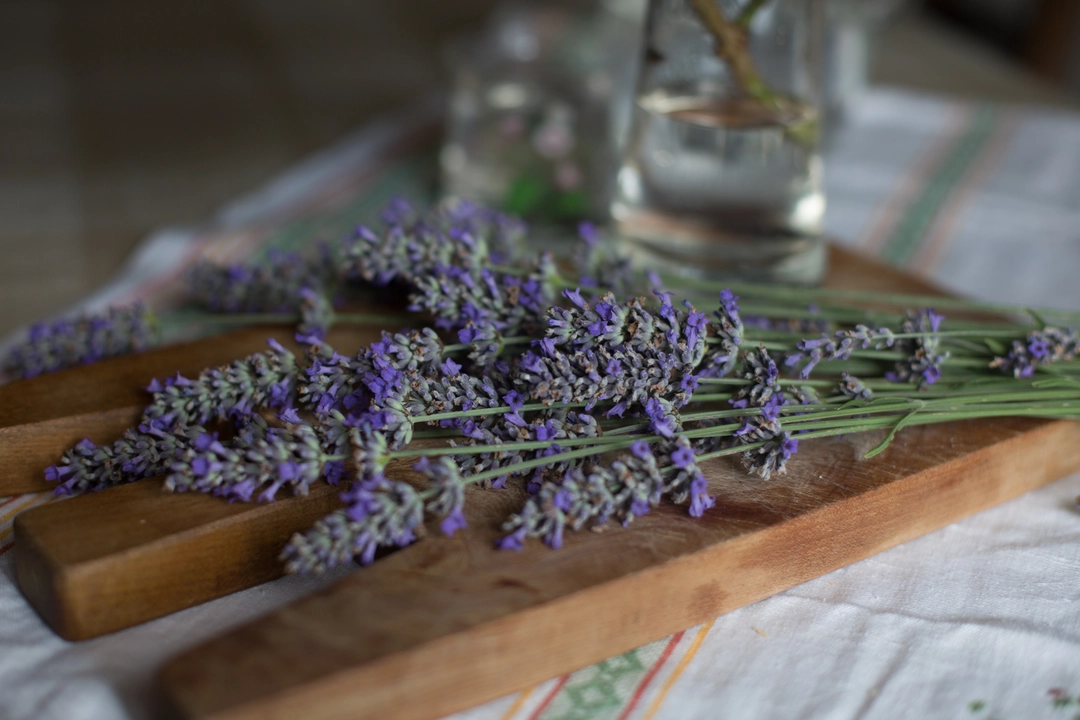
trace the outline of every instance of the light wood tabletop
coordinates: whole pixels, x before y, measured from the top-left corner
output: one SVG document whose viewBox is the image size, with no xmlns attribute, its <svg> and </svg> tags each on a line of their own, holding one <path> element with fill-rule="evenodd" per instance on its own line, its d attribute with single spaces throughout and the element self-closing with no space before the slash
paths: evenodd
<svg viewBox="0 0 1080 720">
<path fill-rule="evenodd" d="M 64 308 L 108 280 L 138 242 L 156 227 L 203 222 L 217 207 L 381 113 L 439 88 L 446 78 L 440 50 L 449 38 L 476 29 L 495 0 L 349 0 L 249 0 L 203 0 L 147 3 L 130 0 L 6 0 L 0 12 L 0 335 Z M 1017 68 L 972 41 L 915 13 L 887 24 L 877 42 L 873 78 L 880 82 L 997 101 L 1076 106 L 1074 98 Z"/>
</svg>

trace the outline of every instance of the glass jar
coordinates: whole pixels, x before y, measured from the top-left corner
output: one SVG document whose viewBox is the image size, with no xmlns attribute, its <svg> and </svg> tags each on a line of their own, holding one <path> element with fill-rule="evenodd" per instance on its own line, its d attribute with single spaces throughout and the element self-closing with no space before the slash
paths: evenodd
<svg viewBox="0 0 1080 720">
<path fill-rule="evenodd" d="M 689 274 L 806 284 L 820 282 L 825 269 L 825 250 L 821 236 L 825 202 L 822 181 L 819 110 L 824 16 L 823 0 L 649 0 L 632 124 L 621 153 L 611 214 L 622 236 L 645 262 Z"/>
<path fill-rule="evenodd" d="M 540 222 L 562 222 L 605 217 L 614 152 L 608 144 L 611 98 L 615 84 L 610 59 L 624 49 L 625 23 L 610 22 L 606 8 L 593 0 L 562 0 L 558 2 L 521 2 L 502 5 L 482 37 L 457 46 L 452 53 L 453 78 L 446 138 L 440 157 L 444 194 L 476 201 Z"/>
</svg>

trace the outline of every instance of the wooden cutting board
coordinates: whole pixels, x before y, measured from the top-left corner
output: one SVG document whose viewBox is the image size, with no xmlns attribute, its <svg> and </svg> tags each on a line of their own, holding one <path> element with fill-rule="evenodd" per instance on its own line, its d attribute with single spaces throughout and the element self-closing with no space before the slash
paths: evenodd
<svg viewBox="0 0 1080 720">
<path fill-rule="evenodd" d="M 665 506 L 625 528 L 568 534 L 565 548 L 554 552 L 532 541 L 521 554 L 494 550 L 500 522 L 524 500 L 521 491 L 470 491 L 468 529 L 449 539 L 436 534 L 360 570 L 336 585 L 186 653 L 169 663 L 161 675 L 165 692 L 179 715 L 192 718 L 433 718 L 492 699 L 658 639 L 882 551 L 1038 487 L 1080 468 L 1080 422 L 1001 420 L 904 429 L 890 448 L 869 462 L 861 457 L 882 437 L 875 433 L 805 442 L 788 475 L 765 483 L 747 477 L 729 458 L 708 463 L 707 472 L 718 505 L 696 521 L 681 508 Z M 830 285 L 886 291 L 927 292 L 926 285 L 850 255 L 833 252 Z"/>
<path fill-rule="evenodd" d="M 199 718 L 310 717 L 431 718 L 484 701 L 627 650 L 793 586 L 1004 501 L 1080 468 L 1080 423 L 1000 420 L 906 429 L 886 452 L 868 462 L 860 457 L 881 438 L 871 433 L 804 443 L 787 476 L 764 483 L 747 477 L 729 459 L 710 462 L 706 469 L 719 502 L 702 520 L 692 520 L 682 508 L 663 507 L 625 529 L 568 534 L 565 548 L 555 553 L 533 542 L 520 554 L 493 550 L 501 519 L 523 501 L 518 491 L 470 491 L 469 528 L 450 539 L 435 534 L 360 571 L 331 588 L 189 652 L 171 662 L 161 674 L 165 692 L 180 715 Z M 30 567 L 20 548 L 37 557 L 43 578 L 65 582 L 39 582 L 42 615 L 45 601 L 69 605 L 80 592 L 82 615 L 107 632 L 271 577 L 283 527 L 299 518 L 285 506 L 268 513 L 247 505 L 216 512 L 213 498 L 161 496 L 148 482 L 111 491 L 127 499 L 112 504 L 112 515 L 90 510 L 91 502 L 104 509 L 105 493 L 27 512 L 16 540 L 17 567 Z M 845 253 L 833 251 L 830 286 L 927 293 L 934 290 L 906 276 Z M 129 535 L 126 542 L 86 543 L 86 537 L 107 538 L 108 530 L 153 514 L 166 518 L 188 501 L 202 504 L 181 513 L 185 520 Z M 265 570 L 237 576 L 228 537 L 263 538 L 243 546 L 250 563 Z M 180 582 L 178 541 L 209 549 Z M 120 594 L 94 594 L 108 577 L 126 577 Z M 138 614 L 125 605 L 150 601 L 155 611 Z M 217 589 L 181 599 L 184 586 Z"/>
</svg>

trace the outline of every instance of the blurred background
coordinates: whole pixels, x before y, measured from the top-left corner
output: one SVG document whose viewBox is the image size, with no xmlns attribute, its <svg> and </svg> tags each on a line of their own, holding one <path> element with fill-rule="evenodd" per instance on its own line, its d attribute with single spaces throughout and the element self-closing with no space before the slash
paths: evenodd
<svg viewBox="0 0 1080 720">
<path fill-rule="evenodd" d="M 148 3 L 131 0 L 3 0 L 0 11 L 0 334 L 62 309 L 110 278 L 146 233 L 163 226 L 197 224 L 225 202 L 376 117 L 447 88 L 446 46 L 453 38 L 480 30 L 496 4 L 496 0 L 305 0 L 196 0 Z M 964 98 L 1080 109 L 1080 4 L 1076 0 L 911 0 L 901 3 L 870 37 L 869 82 Z"/>
</svg>

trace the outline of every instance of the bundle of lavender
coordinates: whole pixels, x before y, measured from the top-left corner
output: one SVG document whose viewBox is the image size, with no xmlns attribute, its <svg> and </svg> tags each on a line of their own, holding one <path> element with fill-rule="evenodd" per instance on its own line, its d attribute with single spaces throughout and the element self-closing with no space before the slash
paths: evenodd
<svg viewBox="0 0 1080 720">
<path fill-rule="evenodd" d="M 46 472 L 61 494 L 95 490 L 148 476 L 166 475 L 170 491 L 201 491 L 237 501 L 272 501 L 284 487 L 301 496 L 319 479 L 341 486 L 344 507 L 292 539 L 281 555 L 289 572 L 318 571 L 355 559 L 370 564 L 379 548 L 407 546 L 421 535 L 429 517 L 449 536 L 464 526 L 465 487 L 471 484 L 497 491 L 512 482 L 526 486 L 529 498 L 504 523 L 500 547 L 519 550 L 530 537 L 559 548 L 565 531 L 631 521 L 667 499 L 698 518 L 714 504 L 700 464 L 730 455 L 761 482 L 783 472 L 802 441 L 869 430 L 885 431 L 884 440 L 867 455 L 880 453 L 902 427 L 985 417 L 1024 416 L 1071 419 L 1080 411 L 1080 370 L 1076 333 L 1049 324 L 1047 318 L 1072 319 L 1072 314 L 958 300 L 757 285 L 719 286 L 703 281 L 640 276 L 601 244 L 593 227 L 582 227 L 583 244 L 571 263 L 528 253 L 519 221 L 463 203 L 420 214 L 399 202 L 386 211 L 381 232 L 363 228 L 312 262 L 279 256 L 258 267 L 200 268 L 192 275 L 193 292 L 215 310 L 298 317 L 306 354 L 298 358 L 280 345 L 198 376 L 154 381 L 142 423 L 109 447 L 82 441 Z M 353 319 L 334 310 L 333 295 L 358 282 L 402 290 L 424 328 L 389 333 L 354 356 L 342 356 L 323 341 L 328 325 Z M 390 460 L 407 459 L 426 482 L 402 482 L 383 474 Z M 991 319 L 951 321 L 923 305 L 932 300 L 940 308 L 994 314 Z M 34 353 L 56 355 L 40 337 Z M 711 304 L 708 315 L 691 301 Z"/>
</svg>

